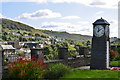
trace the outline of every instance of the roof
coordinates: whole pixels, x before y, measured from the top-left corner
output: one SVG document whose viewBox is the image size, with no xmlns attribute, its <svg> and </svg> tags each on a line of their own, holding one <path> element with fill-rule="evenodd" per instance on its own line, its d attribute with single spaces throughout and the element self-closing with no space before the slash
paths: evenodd
<svg viewBox="0 0 120 80">
<path fill-rule="evenodd" d="M 93 25 L 102 24 L 111 25 L 104 19 L 103 18 L 96 20 L 93 24 Z"/>
<path fill-rule="evenodd" d="M 8 49 L 16 49 L 11 45 L 0 45 L 0 46 L 3 50 Z"/>
</svg>

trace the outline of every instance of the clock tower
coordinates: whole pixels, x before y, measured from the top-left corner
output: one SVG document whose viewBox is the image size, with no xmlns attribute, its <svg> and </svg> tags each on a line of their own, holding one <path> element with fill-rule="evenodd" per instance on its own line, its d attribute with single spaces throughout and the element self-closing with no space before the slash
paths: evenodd
<svg viewBox="0 0 120 80">
<path fill-rule="evenodd" d="M 109 26 L 110 24 L 105 20 L 101 18 L 101 19 L 96 20 L 93 24 L 93 32 L 92 45 L 91 58 L 90 69 L 105 69 L 109 68 Z"/>
</svg>

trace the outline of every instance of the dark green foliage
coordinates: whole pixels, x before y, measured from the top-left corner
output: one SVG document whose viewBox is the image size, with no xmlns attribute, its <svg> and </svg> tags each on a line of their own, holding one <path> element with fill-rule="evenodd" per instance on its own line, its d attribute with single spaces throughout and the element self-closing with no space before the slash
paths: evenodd
<svg viewBox="0 0 120 80">
<path fill-rule="evenodd" d="M 53 51 L 53 50 L 50 46 L 46 46 L 45 48 L 44 46 L 45 55 L 51 54 Z"/>
<path fill-rule="evenodd" d="M 116 50 L 120 55 L 120 48 L 117 48 Z"/>
<path fill-rule="evenodd" d="M 23 37 L 19 37 L 19 41 L 23 42 L 22 41 L 24 42 L 29 41 L 27 39 Z"/>
<path fill-rule="evenodd" d="M 113 60 L 115 61 L 120 60 L 120 54 L 118 55 L 116 55 Z"/>
<path fill-rule="evenodd" d="M 52 44 L 55 44 L 56 40 L 57 39 L 52 39 L 50 40 Z"/>
<path fill-rule="evenodd" d="M 59 43 L 57 43 L 56 46 L 58 48 L 63 46 Z"/>
<path fill-rule="evenodd" d="M 43 75 L 44 78 L 47 79 L 57 79 L 64 76 L 66 73 L 70 72 L 71 69 L 65 65 L 60 63 L 58 64 L 52 64 L 48 65 L 46 70 Z"/>
<path fill-rule="evenodd" d="M 62 43 L 62 47 L 68 48 L 70 45 L 71 44 L 67 41 L 63 41 Z"/>
<path fill-rule="evenodd" d="M 47 38 L 47 36 L 41 35 L 42 38 Z"/>
<path fill-rule="evenodd" d="M 24 45 L 23 48 L 30 48 L 29 45 Z"/>
<path fill-rule="evenodd" d="M 40 34 L 36 33 L 35 35 L 36 37 L 40 37 Z"/>
</svg>

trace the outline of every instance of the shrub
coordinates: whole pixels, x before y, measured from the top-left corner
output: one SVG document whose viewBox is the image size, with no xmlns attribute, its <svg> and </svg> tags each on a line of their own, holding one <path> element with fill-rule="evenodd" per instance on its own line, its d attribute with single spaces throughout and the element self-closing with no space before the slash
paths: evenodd
<svg viewBox="0 0 120 80">
<path fill-rule="evenodd" d="M 116 55 L 113 60 L 115 61 L 120 60 L 120 54 L 118 55 Z"/>
<path fill-rule="evenodd" d="M 72 50 L 70 51 L 69 52 L 69 56 L 72 57 L 70 56 L 75 57 L 79 55 L 79 53 L 75 51 L 77 50 Z"/>
<path fill-rule="evenodd" d="M 115 66 L 120 67 L 120 63 L 119 65 L 120 61 L 111 61 L 110 64 L 110 66 L 114 66 L 117 67 Z"/>
<path fill-rule="evenodd" d="M 52 54 L 48 54 L 50 55 L 45 55 L 45 59 L 48 60 L 52 60 L 54 57 L 54 55 Z"/>
<path fill-rule="evenodd" d="M 14 79 L 15 78 L 19 78 L 23 80 L 23 79 L 28 80 L 26 79 L 37 78 L 42 78 L 42 74 L 44 71 L 44 67 L 47 65 L 43 64 L 42 59 L 41 59 L 38 61 L 29 60 L 27 59 L 23 60 L 23 58 L 20 58 L 18 59 L 12 63 L 9 63 L 8 66 L 8 78 Z"/>
<path fill-rule="evenodd" d="M 119 55 L 119 53 L 113 50 L 110 50 L 110 57 L 112 61 L 117 55 Z"/>
<path fill-rule="evenodd" d="M 119 54 L 120 52 L 120 48 L 117 48 L 116 50 Z"/>
<path fill-rule="evenodd" d="M 20 56 L 24 56 L 24 52 L 20 50 L 18 50 L 18 55 Z"/>
<path fill-rule="evenodd" d="M 57 77 L 57 79 L 61 77 L 70 71 L 70 68 L 63 64 L 59 63 L 60 64 L 51 64 L 48 66 L 47 67 L 47 68 L 44 73 L 43 76 L 45 79 L 56 79 Z"/>
</svg>

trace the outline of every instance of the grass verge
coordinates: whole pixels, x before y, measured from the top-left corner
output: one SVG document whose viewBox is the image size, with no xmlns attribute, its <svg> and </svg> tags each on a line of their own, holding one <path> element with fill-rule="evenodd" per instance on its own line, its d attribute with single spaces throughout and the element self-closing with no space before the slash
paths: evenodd
<svg viewBox="0 0 120 80">
<path fill-rule="evenodd" d="M 110 79 L 115 78 L 112 80 L 119 78 L 120 76 L 119 77 L 120 71 L 116 71 L 102 70 L 74 70 L 72 71 L 68 74 L 67 74 L 63 77 L 61 78 L 112 78 Z"/>
</svg>

